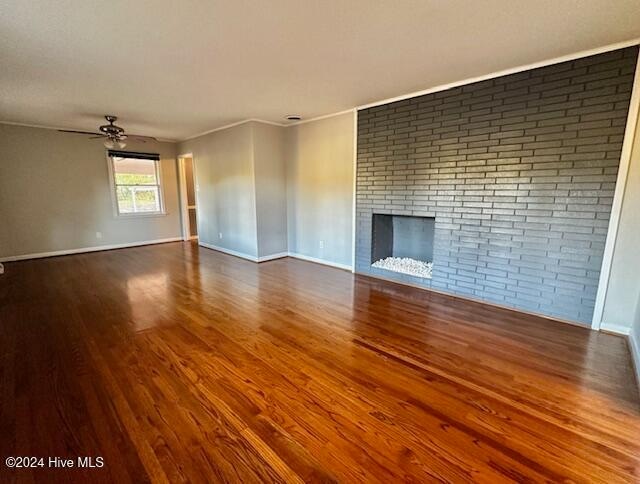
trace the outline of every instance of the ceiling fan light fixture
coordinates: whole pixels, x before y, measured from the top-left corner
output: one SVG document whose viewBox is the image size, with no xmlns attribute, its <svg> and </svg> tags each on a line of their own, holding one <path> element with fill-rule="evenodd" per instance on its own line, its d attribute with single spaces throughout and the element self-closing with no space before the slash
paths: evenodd
<svg viewBox="0 0 640 484">
<path fill-rule="evenodd" d="M 104 142 L 104 146 L 108 149 L 112 149 L 117 148 L 122 149 L 126 147 L 126 142 L 123 140 L 115 138 L 107 137 Z"/>
<path fill-rule="evenodd" d="M 103 139 L 103 144 L 105 148 L 110 149 L 118 148 L 123 150 L 127 145 L 126 141 L 128 137 L 123 128 L 115 125 L 114 123 L 117 119 L 117 116 L 107 115 L 105 117 L 109 123 L 108 125 L 103 125 L 98 127 L 98 132 L 93 132 L 74 130 L 67 130 L 59 129 L 60 132 L 79 134 L 86 135 L 90 135 L 92 139 Z M 135 136 L 131 139 L 144 143 L 149 139 L 156 141 L 158 139 L 148 136 Z"/>
</svg>

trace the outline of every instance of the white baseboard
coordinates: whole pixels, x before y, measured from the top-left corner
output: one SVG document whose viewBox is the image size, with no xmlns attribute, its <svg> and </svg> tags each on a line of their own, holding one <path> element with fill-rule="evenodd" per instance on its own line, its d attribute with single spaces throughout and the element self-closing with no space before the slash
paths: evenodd
<svg viewBox="0 0 640 484">
<path fill-rule="evenodd" d="M 629 346 L 631 354 L 632 360 L 633 365 L 635 370 L 636 382 L 638 386 L 638 390 L 640 391 L 640 335 L 638 331 L 635 332 L 631 331 L 628 337 Z"/>
<path fill-rule="evenodd" d="M 258 257 L 237 251 L 225 248 L 199 241 L 198 244 L 203 247 L 218 251 L 226 254 L 238 257 L 255 262 L 263 262 L 279 258 L 290 257 L 325 265 L 345 270 L 351 271 L 351 266 L 349 265 L 337 263 L 316 258 L 293 252 L 283 252 L 266 256 Z"/>
<path fill-rule="evenodd" d="M 267 261 L 286 257 L 289 255 L 288 252 L 280 252 L 282 253 L 278 253 L 270 255 L 259 257 L 256 262 L 263 262 Z"/>
<path fill-rule="evenodd" d="M 197 245 L 213 250 L 218 251 L 223 253 L 241 258 L 255 262 L 258 262 L 258 258 L 255 256 L 229 249 L 206 243 L 200 240 L 199 240 Z"/>
<path fill-rule="evenodd" d="M 599 329 L 602 331 L 620 335 L 629 336 L 631 328 L 624 326 L 612 324 L 602 323 Z"/>
<path fill-rule="evenodd" d="M 182 241 L 182 237 L 159 239 L 135 242 L 88 247 L 56 251 L 18 255 L 16 256 L 1 257 L 0 262 L 11 262 L 31 259 L 35 259 L 68 255 L 118 249 L 172 242 Z"/>
<path fill-rule="evenodd" d="M 305 255 L 293 252 L 289 252 L 287 256 L 307 261 L 325 265 L 345 270 L 352 271 L 352 266 L 350 265 L 338 263 Z"/>
<path fill-rule="evenodd" d="M 238 257 L 258 263 L 285 257 L 289 256 L 287 252 L 283 252 L 260 257 L 258 257 L 237 251 L 210 244 L 201 241 L 197 241 L 199 245 L 204 247 L 230 255 Z"/>
</svg>

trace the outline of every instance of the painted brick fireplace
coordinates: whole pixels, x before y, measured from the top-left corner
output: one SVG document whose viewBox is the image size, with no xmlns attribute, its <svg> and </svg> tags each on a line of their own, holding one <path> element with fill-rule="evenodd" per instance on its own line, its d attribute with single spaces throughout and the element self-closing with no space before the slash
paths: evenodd
<svg viewBox="0 0 640 484">
<path fill-rule="evenodd" d="M 638 51 L 634 47 L 527 71 L 358 111 L 356 198 L 356 271 L 574 321 L 588 324 L 592 317 Z M 432 280 L 372 267 L 372 226 L 374 214 L 434 217 Z"/>
</svg>

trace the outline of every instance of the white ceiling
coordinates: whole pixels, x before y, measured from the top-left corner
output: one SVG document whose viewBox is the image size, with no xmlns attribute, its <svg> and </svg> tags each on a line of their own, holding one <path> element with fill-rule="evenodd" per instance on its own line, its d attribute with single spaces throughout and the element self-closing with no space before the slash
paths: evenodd
<svg viewBox="0 0 640 484">
<path fill-rule="evenodd" d="M 249 117 L 284 123 L 284 115 L 295 113 L 308 118 L 344 110 L 385 98 L 640 37 L 640 0 L 190 0 L 2 0 L 0 14 L 0 121 L 79 129 L 95 129 L 104 114 L 116 114 L 129 132 L 178 140 Z"/>
</svg>

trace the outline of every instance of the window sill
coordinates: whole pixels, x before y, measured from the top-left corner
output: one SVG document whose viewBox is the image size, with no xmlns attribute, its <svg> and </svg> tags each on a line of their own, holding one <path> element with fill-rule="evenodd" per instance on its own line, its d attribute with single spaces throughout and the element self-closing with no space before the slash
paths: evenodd
<svg viewBox="0 0 640 484">
<path fill-rule="evenodd" d="M 116 214 L 114 217 L 117 219 L 128 219 L 147 218 L 164 217 L 168 215 L 168 212 L 155 212 L 153 213 L 143 213 L 121 214 Z"/>
</svg>

